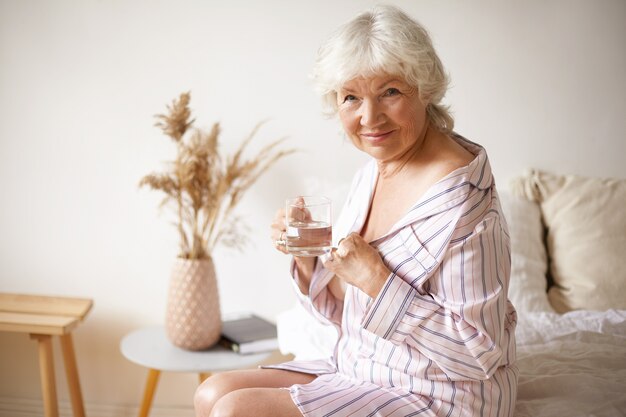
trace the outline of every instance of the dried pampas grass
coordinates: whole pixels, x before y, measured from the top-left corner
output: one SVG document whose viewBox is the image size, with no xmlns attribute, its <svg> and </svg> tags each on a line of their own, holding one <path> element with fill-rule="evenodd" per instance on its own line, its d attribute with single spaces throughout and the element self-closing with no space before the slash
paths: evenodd
<svg viewBox="0 0 626 417">
<path fill-rule="evenodd" d="M 177 144 L 177 158 L 168 164 L 169 169 L 165 172 L 149 174 L 142 178 L 139 185 L 162 191 L 166 195 L 161 205 L 172 205 L 176 210 L 178 219 L 177 228 L 180 235 L 180 257 L 186 259 L 209 259 L 212 251 L 219 243 L 232 247 L 241 248 L 245 242 L 245 237 L 238 228 L 242 226 L 241 220 L 234 214 L 234 210 L 248 188 L 276 162 L 295 150 L 280 150 L 278 147 L 285 139 L 277 140 L 262 148 L 254 159 L 244 159 L 243 153 L 263 123 L 258 124 L 244 140 L 234 154 L 225 158 L 220 155 L 218 145 L 220 130 L 219 124 L 215 123 L 209 132 L 194 128 L 189 107 L 190 92 L 182 94 L 167 107 L 169 113 L 157 115 L 157 126 Z"/>
</svg>

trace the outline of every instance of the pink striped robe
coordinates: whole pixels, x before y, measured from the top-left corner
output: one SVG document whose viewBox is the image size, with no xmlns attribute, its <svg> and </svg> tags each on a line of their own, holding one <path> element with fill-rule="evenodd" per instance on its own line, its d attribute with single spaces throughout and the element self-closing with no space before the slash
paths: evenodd
<svg viewBox="0 0 626 417">
<path fill-rule="evenodd" d="M 326 286 L 333 275 L 318 262 L 310 285 L 310 294 L 307 298 L 297 290 L 300 298 L 309 311 L 320 320 L 335 327 L 340 336 L 332 358 L 318 361 L 292 361 L 274 367 L 319 375 L 312 383 L 290 387 L 292 399 L 305 416 L 512 416 L 516 397 L 517 371 L 515 364 L 515 338 L 516 312 L 507 298 L 510 269 L 509 238 L 487 156 L 483 148 L 458 136 L 456 140 L 477 157 L 467 166 L 456 170 L 434 185 L 386 235 L 370 243 L 378 249 L 391 273 L 379 295 L 373 299 L 349 284 L 343 303 L 333 297 Z M 377 166 L 372 160 L 355 177 L 349 197 L 334 230 L 335 239 L 361 230 L 367 215 L 377 175 Z"/>
</svg>

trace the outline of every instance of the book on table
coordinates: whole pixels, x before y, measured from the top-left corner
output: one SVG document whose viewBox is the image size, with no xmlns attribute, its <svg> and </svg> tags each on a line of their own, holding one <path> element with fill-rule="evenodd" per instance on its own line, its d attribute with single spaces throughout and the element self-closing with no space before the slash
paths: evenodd
<svg viewBox="0 0 626 417">
<path fill-rule="evenodd" d="M 278 346 L 277 330 L 276 325 L 254 314 L 250 314 L 240 317 L 224 320 L 222 324 L 222 329 L 221 344 L 226 347 L 240 354 L 248 354 L 276 350 Z"/>
</svg>

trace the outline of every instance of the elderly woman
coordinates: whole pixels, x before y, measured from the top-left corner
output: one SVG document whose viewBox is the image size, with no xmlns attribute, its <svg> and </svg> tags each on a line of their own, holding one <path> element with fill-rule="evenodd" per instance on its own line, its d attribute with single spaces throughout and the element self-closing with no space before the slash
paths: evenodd
<svg viewBox="0 0 626 417">
<path fill-rule="evenodd" d="M 234 371 L 209 378 L 196 392 L 195 405 L 199 416 L 459 416 L 512 416 L 516 397 L 515 336 L 516 313 L 507 296 L 510 268 L 509 238 L 485 149 L 453 132 L 453 119 L 441 103 L 448 81 L 425 29 L 395 7 L 378 7 L 345 24 L 320 50 L 313 76 L 329 108 L 337 113 L 346 133 L 355 147 L 373 158 L 356 175 L 334 233 L 343 238 L 326 258 L 293 257 L 292 276 L 300 299 L 314 317 L 336 328 L 339 338 L 331 358 L 315 361 L 295 361 L 257 370 Z M 281 241 L 285 231 L 285 212 L 279 211 L 271 229 L 278 250 L 287 253 Z"/>
</svg>

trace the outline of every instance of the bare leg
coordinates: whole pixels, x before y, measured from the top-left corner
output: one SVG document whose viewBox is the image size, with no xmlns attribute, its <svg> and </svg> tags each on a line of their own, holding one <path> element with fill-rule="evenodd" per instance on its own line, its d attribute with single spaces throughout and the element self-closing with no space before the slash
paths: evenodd
<svg viewBox="0 0 626 417">
<path fill-rule="evenodd" d="M 251 370 L 241 370 L 222 373 L 211 376 L 198 387 L 194 397 L 194 404 L 197 417 L 219 416 L 218 411 L 214 409 L 217 403 L 221 402 L 219 407 L 222 414 L 231 415 L 237 414 L 226 414 L 227 409 L 229 413 L 235 412 L 232 400 L 242 401 L 242 395 L 251 395 L 250 401 L 246 399 L 244 404 L 251 407 L 251 401 L 260 401 L 258 405 L 264 407 L 274 404 L 270 407 L 278 407 L 271 410 L 274 414 L 277 409 L 283 409 L 297 412 L 297 414 L 283 414 L 287 415 L 300 415 L 297 408 L 291 399 L 288 391 L 279 389 L 296 384 L 305 384 L 314 380 L 317 376 L 302 373 L 273 369 L 255 369 Z M 246 414 L 260 416 L 264 415 L 248 408 Z M 254 388 L 264 388 L 259 390 L 248 390 Z M 265 397 L 265 401 L 259 399 Z M 228 395 L 232 392 L 234 396 Z"/>
<path fill-rule="evenodd" d="M 292 399 L 288 390 L 279 388 L 243 388 L 229 393 L 219 399 L 213 408 L 210 417 L 241 417 L 245 416 L 264 417 L 302 417 L 302 415 Z"/>
</svg>

